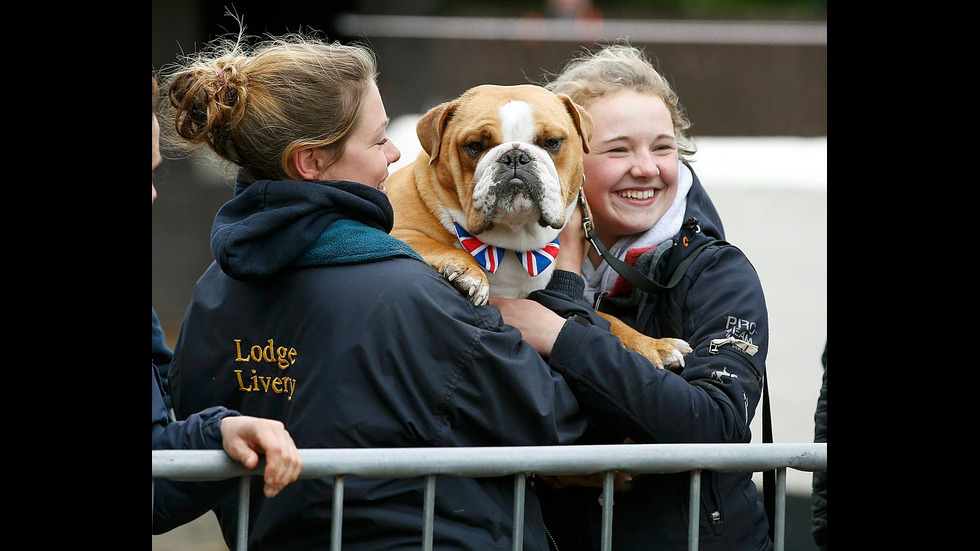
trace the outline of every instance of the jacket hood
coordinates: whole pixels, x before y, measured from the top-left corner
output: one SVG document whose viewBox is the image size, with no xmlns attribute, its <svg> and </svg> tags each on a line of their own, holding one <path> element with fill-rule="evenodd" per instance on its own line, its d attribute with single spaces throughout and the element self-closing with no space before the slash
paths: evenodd
<svg viewBox="0 0 980 551">
<path fill-rule="evenodd" d="M 217 213 L 211 232 L 211 249 L 216 262 L 228 276 L 238 280 L 248 281 L 270 276 L 290 265 L 309 249 L 332 223 L 341 219 L 350 219 L 388 234 L 393 226 L 393 211 L 387 196 L 381 191 L 358 183 L 346 181 L 284 181 L 262 180 L 250 182 L 247 174 L 241 171 L 236 182 L 235 197 L 222 206 Z"/>
</svg>

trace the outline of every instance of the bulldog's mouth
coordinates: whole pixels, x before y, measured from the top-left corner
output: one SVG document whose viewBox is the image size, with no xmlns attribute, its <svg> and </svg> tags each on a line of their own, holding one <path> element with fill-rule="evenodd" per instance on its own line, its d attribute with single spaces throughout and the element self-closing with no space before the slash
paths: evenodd
<svg viewBox="0 0 980 551">
<path fill-rule="evenodd" d="M 522 177 L 514 177 L 492 184 L 489 198 L 491 203 L 497 208 L 505 212 L 514 214 L 525 213 L 537 207 L 541 200 L 542 196 L 540 183 L 536 180 L 530 180 L 527 174 Z"/>
<path fill-rule="evenodd" d="M 468 216 L 471 225 L 470 230 L 479 233 L 488 231 L 497 225 L 513 228 L 524 227 L 535 224 L 543 228 L 549 227 L 559 229 L 565 225 L 565 207 L 557 174 L 548 157 L 543 153 L 536 156 L 534 152 L 520 148 L 517 143 L 500 146 L 506 149 L 495 157 L 491 155 L 481 160 L 477 167 L 472 216 Z"/>
<path fill-rule="evenodd" d="M 504 177 L 491 184 L 488 192 L 478 206 L 491 226 L 495 223 L 514 224 L 521 224 L 536 218 L 539 225 L 543 227 L 555 225 L 556 221 L 548 218 L 542 205 L 545 199 L 541 182 L 529 175 L 522 177 Z M 558 227 L 564 222 L 560 221 Z"/>
<path fill-rule="evenodd" d="M 497 158 L 492 169 L 492 175 L 486 202 L 489 206 L 506 214 L 517 215 L 528 215 L 532 209 L 539 209 L 543 196 L 542 190 L 543 184 L 535 169 L 533 160 L 531 155 L 514 144 L 512 149 L 506 151 Z"/>
</svg>

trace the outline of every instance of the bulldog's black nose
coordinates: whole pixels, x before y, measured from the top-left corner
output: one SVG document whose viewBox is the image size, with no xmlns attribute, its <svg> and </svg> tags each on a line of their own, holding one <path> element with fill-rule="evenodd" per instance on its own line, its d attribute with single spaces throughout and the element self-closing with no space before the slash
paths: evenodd
<svg viewBox="0 0 980 551">
<path fill-rule="evenodd" d="M 501 155 L 498 161 L 507 167 L 517 170 L 521 169 L 524 166 L 531 162 L 530 156 L 524 151 L 515 148 Z"/>
</svg>

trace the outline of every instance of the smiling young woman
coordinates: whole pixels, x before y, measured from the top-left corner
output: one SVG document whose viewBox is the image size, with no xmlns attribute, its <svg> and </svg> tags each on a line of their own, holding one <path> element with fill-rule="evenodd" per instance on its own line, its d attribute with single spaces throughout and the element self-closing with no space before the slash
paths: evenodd
<svg viewBox="0 0 980 551">
<path fill-rule="evenodd" d="M 597 399 L 598 393 L 617 394 L 616 389 L 632 389 L 619 407 L 635 415 L 636 425 L 591 431 L 592 443 L 620 443 L 625 436 L 638 443 L 751 442 L 750 424 L 763 397 L 769 339 L 768 314 L 760 278 L 740 249 L 725 242 L 722 223 L 714 206 L 686 158 L 697 150 L 687 133 L 690 123 L 669 83 L 637 48 L 616 43 L 571 59 L 547 88 L 568 95 L 592 115 L 594 130 L 584 162 L 586 180 L 584 190 L 602 255 L 586 241 L 579 210 L 562 230 L 560 264 L 548 286 L 570 289 L 578 285 L 582 298 L 648 336 L 682 338 L 694 348 L 680 371 L 654 370 L 638 374 L 617 364 L 607 364 L 601 372 L 576 371 L 576 376 L 590 379 L 590 385 L 574 387 L 583 403 Z M 657 549 L 682 551 L 687 548 L 688 474 L 634 476 L 630 490 L 617 493 L 612 537 L 617 550 Z M 750 473 L 705 472 L 702 476 L 699 549 L 722 551 L 765 551 L 773 549 L 767 516 Z M 588 485 L 552 488 L 543 484 L 540 492 L 548 529 L 562 551 L 600 549 L 601 528 L 600 489 Z M 530 343 L 548 342 L 550 312 L 531 301 L 512 300 L 505 304 L 497 301 L 506 322 L 519 328 Z"/>
</svg>

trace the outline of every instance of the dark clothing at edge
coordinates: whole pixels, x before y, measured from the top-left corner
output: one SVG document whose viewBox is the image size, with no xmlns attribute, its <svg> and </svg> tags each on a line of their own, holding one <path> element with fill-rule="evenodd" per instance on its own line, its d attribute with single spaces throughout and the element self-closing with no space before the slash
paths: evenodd
<svg viewBox="0 0 980 551">
<path fill-rule="evenodd" d="M 695 349 L 684 358 L 686 366 L 680 375 L 664 370 L 645 372 L 614 368 L 608 363 L 604 372 L 581 372 L 576 365 L 562 370 L 563 350 L 551 358 L 551 365 L 564 374 L 592 418 L 621 428 L 622 432 L 591 431 L 580 443 L 617 443 L 626 435 L 638 443 L 751 443 L 750 425 L 762 396 L 769 340 L 768 314 L 761 283 L 753 266 L 736 246 L 711 244 L 696 257 L 674 288 L 652 296 L 620 280 L 614 287 L 626 292 L 603 298 L 599 306 L 648 336 L 683 338 Z M 631 490 L 616 493 L 612 539 L 616 551 L 687 551 L 690 473 L 686 473 L 636 476 Z M 699 545 L 700 551 L 770 551 L 774 546 L 768 535 L 769 522 L 751 473 L 703 471 L 701 478 Z M 627 252 L 626 258 L 636 258 L 634 266 L 663 286 L 697 247 L 711 239 L 724 239 L 723 226 L 714 205 L 692 169 L 693 182 L 686 199 L 685 223 L 673 238 L 653 249 Z M 599 500 L 601 489 L 576 487 L 557 491 L 546 487 L 539 491 L 550 533 L 556 537 L 560 551 L 600 550 L 602 509 Z M 727 339 L 734 337 L 758 347 L 749 353 Z"/>
</svg>

